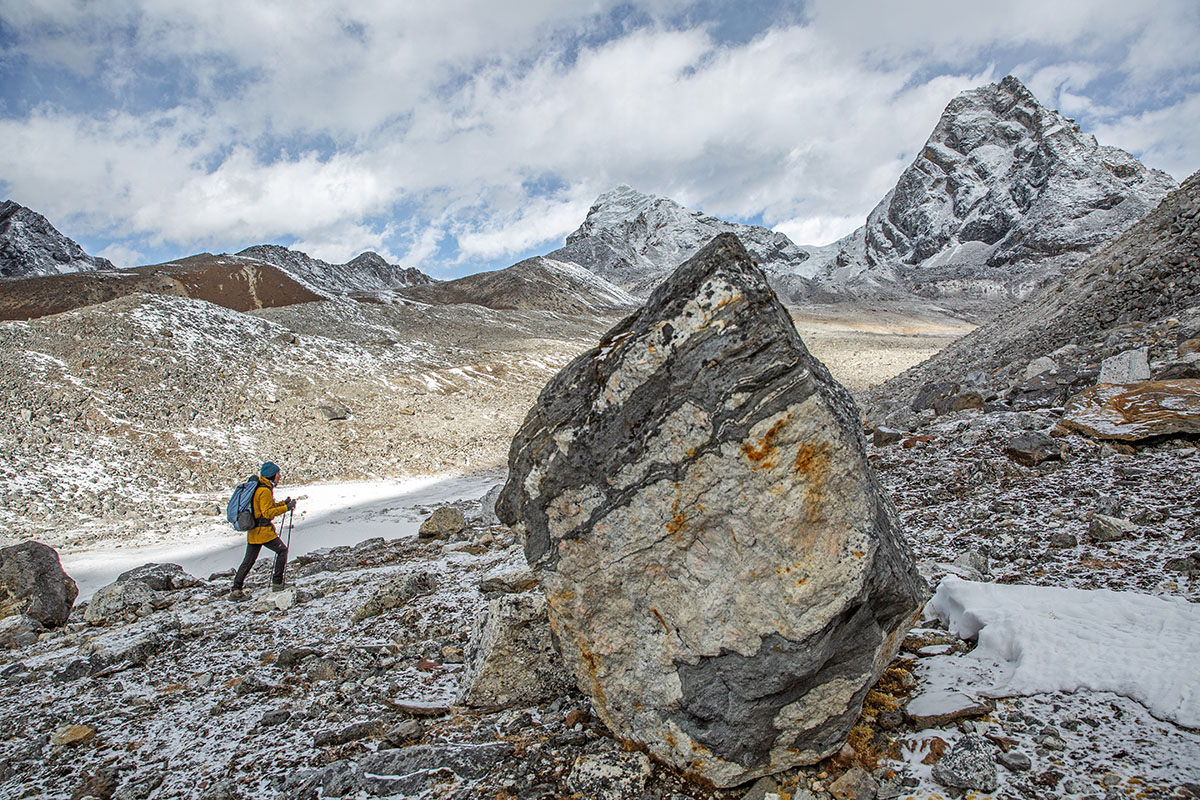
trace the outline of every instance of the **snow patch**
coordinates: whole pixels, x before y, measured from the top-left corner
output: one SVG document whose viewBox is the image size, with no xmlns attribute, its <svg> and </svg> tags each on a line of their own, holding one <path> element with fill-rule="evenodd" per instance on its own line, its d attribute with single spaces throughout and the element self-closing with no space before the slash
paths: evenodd
<svg viewBox="0 0 1200 800">
<path fill-rule="evenodd" d="M 997 697 L 1083 690 L 1115 692 L 1141 703 L 1154 715 L 1194 729 L 1200 726 L 1200 606 L 1182 599 L 1100 589 L 1090 590 L 1010 584 L 979 583 L 946 576 L 926 609 L 962 638 L 978 638 L 978 645 L 968 656 L 931 658 L 931 667 L 940 676 L 941 689 L 954 689 L 954 664 L 980 667 L 979 677 L 988 683 L 979 690 L 986 696 Z"/>
</svg>

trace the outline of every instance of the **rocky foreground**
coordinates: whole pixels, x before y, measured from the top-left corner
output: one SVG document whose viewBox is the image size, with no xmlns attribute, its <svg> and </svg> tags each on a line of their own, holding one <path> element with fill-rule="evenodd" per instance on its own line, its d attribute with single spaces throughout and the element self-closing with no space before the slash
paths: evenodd
<svg viewBox="0 0 1200 800">
<path fill-rule="evenodd" d="M 244 605 L 227 601 L 228 574 L 168 583 L 114 595 L 102 609 L 76 605 L 66 626 L 46 631 L 0 655 L 0 795 L 15 797 L 293 798 L 319 796 L 689 798 L 847 798 L 944 797 L 956 783 L 992 787 L 996 797 L 1182 798 L 1200 795 L 1200 733 L 1152 718 L 1139 704 L 1115 694 L 1082 691 L 989 701 L 931 718 L 905 712 L 910 698 L 920 697 L 937 655 L 972 647 L 929 622 L 913 633 L 871 694 L 840 755 L 816 765 L 787 771 L 752 787 L 711 790 L 620 744 L 575 691 L 495 710 L 458 704 L 471 653 L 471 623 L 493 598 L 535 598 L 520 547 L 505 527 L 486 523 L 478 505 L 465 503 L 468 526 L 444 539 L 375 540 L 298 559 L 289 568 L 293 589 L 276 596 L 265 591 L 269 563 L 263 558 L 248 584 L 257 597 Z M 946 573 L 1009 583 L 1129 589 L 1196 599 L 1200 459 L 1193 444 L 1177 441 L 1131 456 L 1077 435 L 1063 437 L 1061 458 L 1027 467 L 1006 452 L 1013 438 L 1050 422 L 1037 413 L 984 414 L 973 410 L 951 415 L 927 436 L 867 448 L 896 504 L 925 574 L 936 583 Z"/>
</svg>

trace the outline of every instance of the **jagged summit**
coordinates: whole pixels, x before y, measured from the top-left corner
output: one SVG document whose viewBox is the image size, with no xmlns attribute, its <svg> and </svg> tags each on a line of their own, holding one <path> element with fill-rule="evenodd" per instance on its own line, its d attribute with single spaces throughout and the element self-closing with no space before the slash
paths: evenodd
<svg viewBox="0 0 1200 800">
<path fill-rule="evenodd" d="M 0 278 L 16 278 L 53 275 L 75 272 L 116 268 L 106 259 L 88 255 L 77 243 L 61 233 L 42 215 L 11 200 L 6 200 L 0 206 Z"/>
<path fill-rule="evenodd" d="M 646 295 L 658 283 L 720 233 L 735 233 L 759 265 L 769 274 L 799 275 L 810 254 L 797 246 L 785 235 L 762 227 L 728 222 L 681 205 L 670 199 L 641 192 L 627 185 L 621 185 L 600 195 L 577 230 L 568 236 L 564 247 L 549 254 L 547 258 L 580 264 L 598 275 L 639 295 Z"/>
<path fill-rule="evenodd" d="M 382 256 L 372 251 L 366 251 L 345 264 L 335 265 L 312 257 L 300 251 L 269 244 L 249 247 L 239 252 L 237 256 L 268 263 L 286 272 L 294 278 L 320 292 L 339 294 L 382 291 L 430 283 L 434 280 L 417 269 L 389 264 Z"/>
<path fill-rule="evenodd" d="M 1147 168 L 1125 150 L 1101 145 L 1072 120 L 1044 107 L 1017 78 L 1010 76 L 997 83 L 964 92 L 951 101 L 918 156 L 868 217 L 866 224 L 839 242 L 815 274 L 818 281 L 866 294 L 893 291 L 917 293 L 929 297 L 1020 298 L 1086 256 L 1145 216 L 1177 184 L 1165 173 Z"/>
</svg>

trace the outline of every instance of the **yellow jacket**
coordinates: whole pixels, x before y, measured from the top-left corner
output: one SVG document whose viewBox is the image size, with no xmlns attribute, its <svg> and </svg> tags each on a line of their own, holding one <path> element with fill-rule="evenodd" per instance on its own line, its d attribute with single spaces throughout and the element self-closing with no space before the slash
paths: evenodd
<svg viewBox="0 0 1200 800">
<path fill-rule="evenodd" d="M 249 544 L 263 544 L 276 538 L 277 534 L 274 525 L 269 521 L 285 513 L 288 509 L 285 503 L 276 503 L 273 496 L 274 483 L 266 478 L 258 476 L 259 487 L 255 489 L 252 501 L 252 512 L 256 520 L 267 520 L 268 524 L 252 528 L 247 532 Z"/>
</svg>

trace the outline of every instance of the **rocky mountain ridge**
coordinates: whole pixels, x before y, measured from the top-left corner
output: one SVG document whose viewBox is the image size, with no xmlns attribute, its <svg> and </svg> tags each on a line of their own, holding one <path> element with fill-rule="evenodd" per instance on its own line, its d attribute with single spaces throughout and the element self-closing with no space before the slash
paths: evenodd
<svg viewBox="0 0 1200 800">
<path fill-rule="evenodd" d="M 1046 285 L 1023 302 L 945 348 L 934 357 L 865 393 L 864 400 L 867 419 L 903 426 L 916 424 L 911 407 L 921 386 L 957 384 L 961 389 L 979 392 L 984 399 L 1009 399 L 1020 404 L 1025 393 L 1059 395 L 1095 382 L 1102 359 L 1145 346 L 1149 363 L 1156 374 L 1188 377 L 1192 372 L 1177 363 L 1179 345 L 1200 334 L 1200 176 L 1197 172 L 1170 194 L 1154 211 L 1070 273 Z"/>
<path fill-rule="evenodd" d="M 573 314 L 626 310 L 640 305 L 640 299 L 598 275 L 574 263 L 539 256 L 531 258 L 502 270 L 480 273 L 450 281 L 429 283 L 400 290 L 399 295 L 424 302 L 447 304 L 464 303 L 476 304 L 499 310 L 514 309 L 530 310 L 537 309 Z"/>
<path fill-rule="evenodd" d="M 834 244 L 818 247 L 796 244 L 780 232 L 725 221 L 622 185 L 599 196 L 584 222 L 551 257 L 576 262 L 641 296 L 715 235 L 730 231 L 739 236 L 781 296 L 795 304 L 887 299 L 932 303 L 969 315 L 989 316 L 1075 265 L 1143 217 L 1176 185 L 1170 175 L 1147 168 L 1124 150 L 1099 144 L 1073 121 L 1041 105 L 1019 80 L 1010 75 L 1000 82 L 964 92 L 950 102 L 919 155 L 856 231 Z"/>
<path fill-rule="evenodd" d="M 579 228 L 567 237 L 565 246 L 548 254 L 547 258 L 576 263 L 640 296 L 646 296 L 654 286 L 716 236 L 723 233 L 734 233 L 758 264 L 770 275 L 786 277 L 791 288 L 789 296 L 811 296 L 818 291 L 803 278 L 811 250 L 799 247 L 783 234 L 763 227 L 728 222 L 682 206 L 670 199 L 639 192 L 626 184 L 599 195 Z"/>
<path fill-rule="evenodd" d="M 380 255 L 370 250 L 343 264 L 332 264 L 310 256 L 302 252 L 277 245 L 254 245 L 239 252 L 234 256 L 273 265 L 284 271 L 303 284 L 322 294 L 343 294 L 368 293 L 429 284 L 435 281 L 417 269 L 390 264 Z"/>
<path fill-rule="evenodd" d="M 11 200 L 6 200 L 0 207 L 0 279 L 63 274 L 80 271 L 114 269 L 114 265 L 106 259 L 88 255 L 78 244 L 58 231 L 44 216 Z"/>
<path fill-rule="evenodd" d="M 860 295 L 905 291 L 950 302 L 986 299 L 990 301 L 1022 298 L 1047 280 L 1082 261 L 1091 252 L 1142 218 L 1177 184 L 1163 172 L 1149 169 L 1120 148 L 1103 146 L 1060 113 L 1045 108 L 1019 80 L 1009 75 L 1002 81 L 962 93 L 951 101 L 919 155 L 870 214 L 865 225 L 838 243 L 831 253 L 809 265 L 816 280 Z"/>
</svg>

